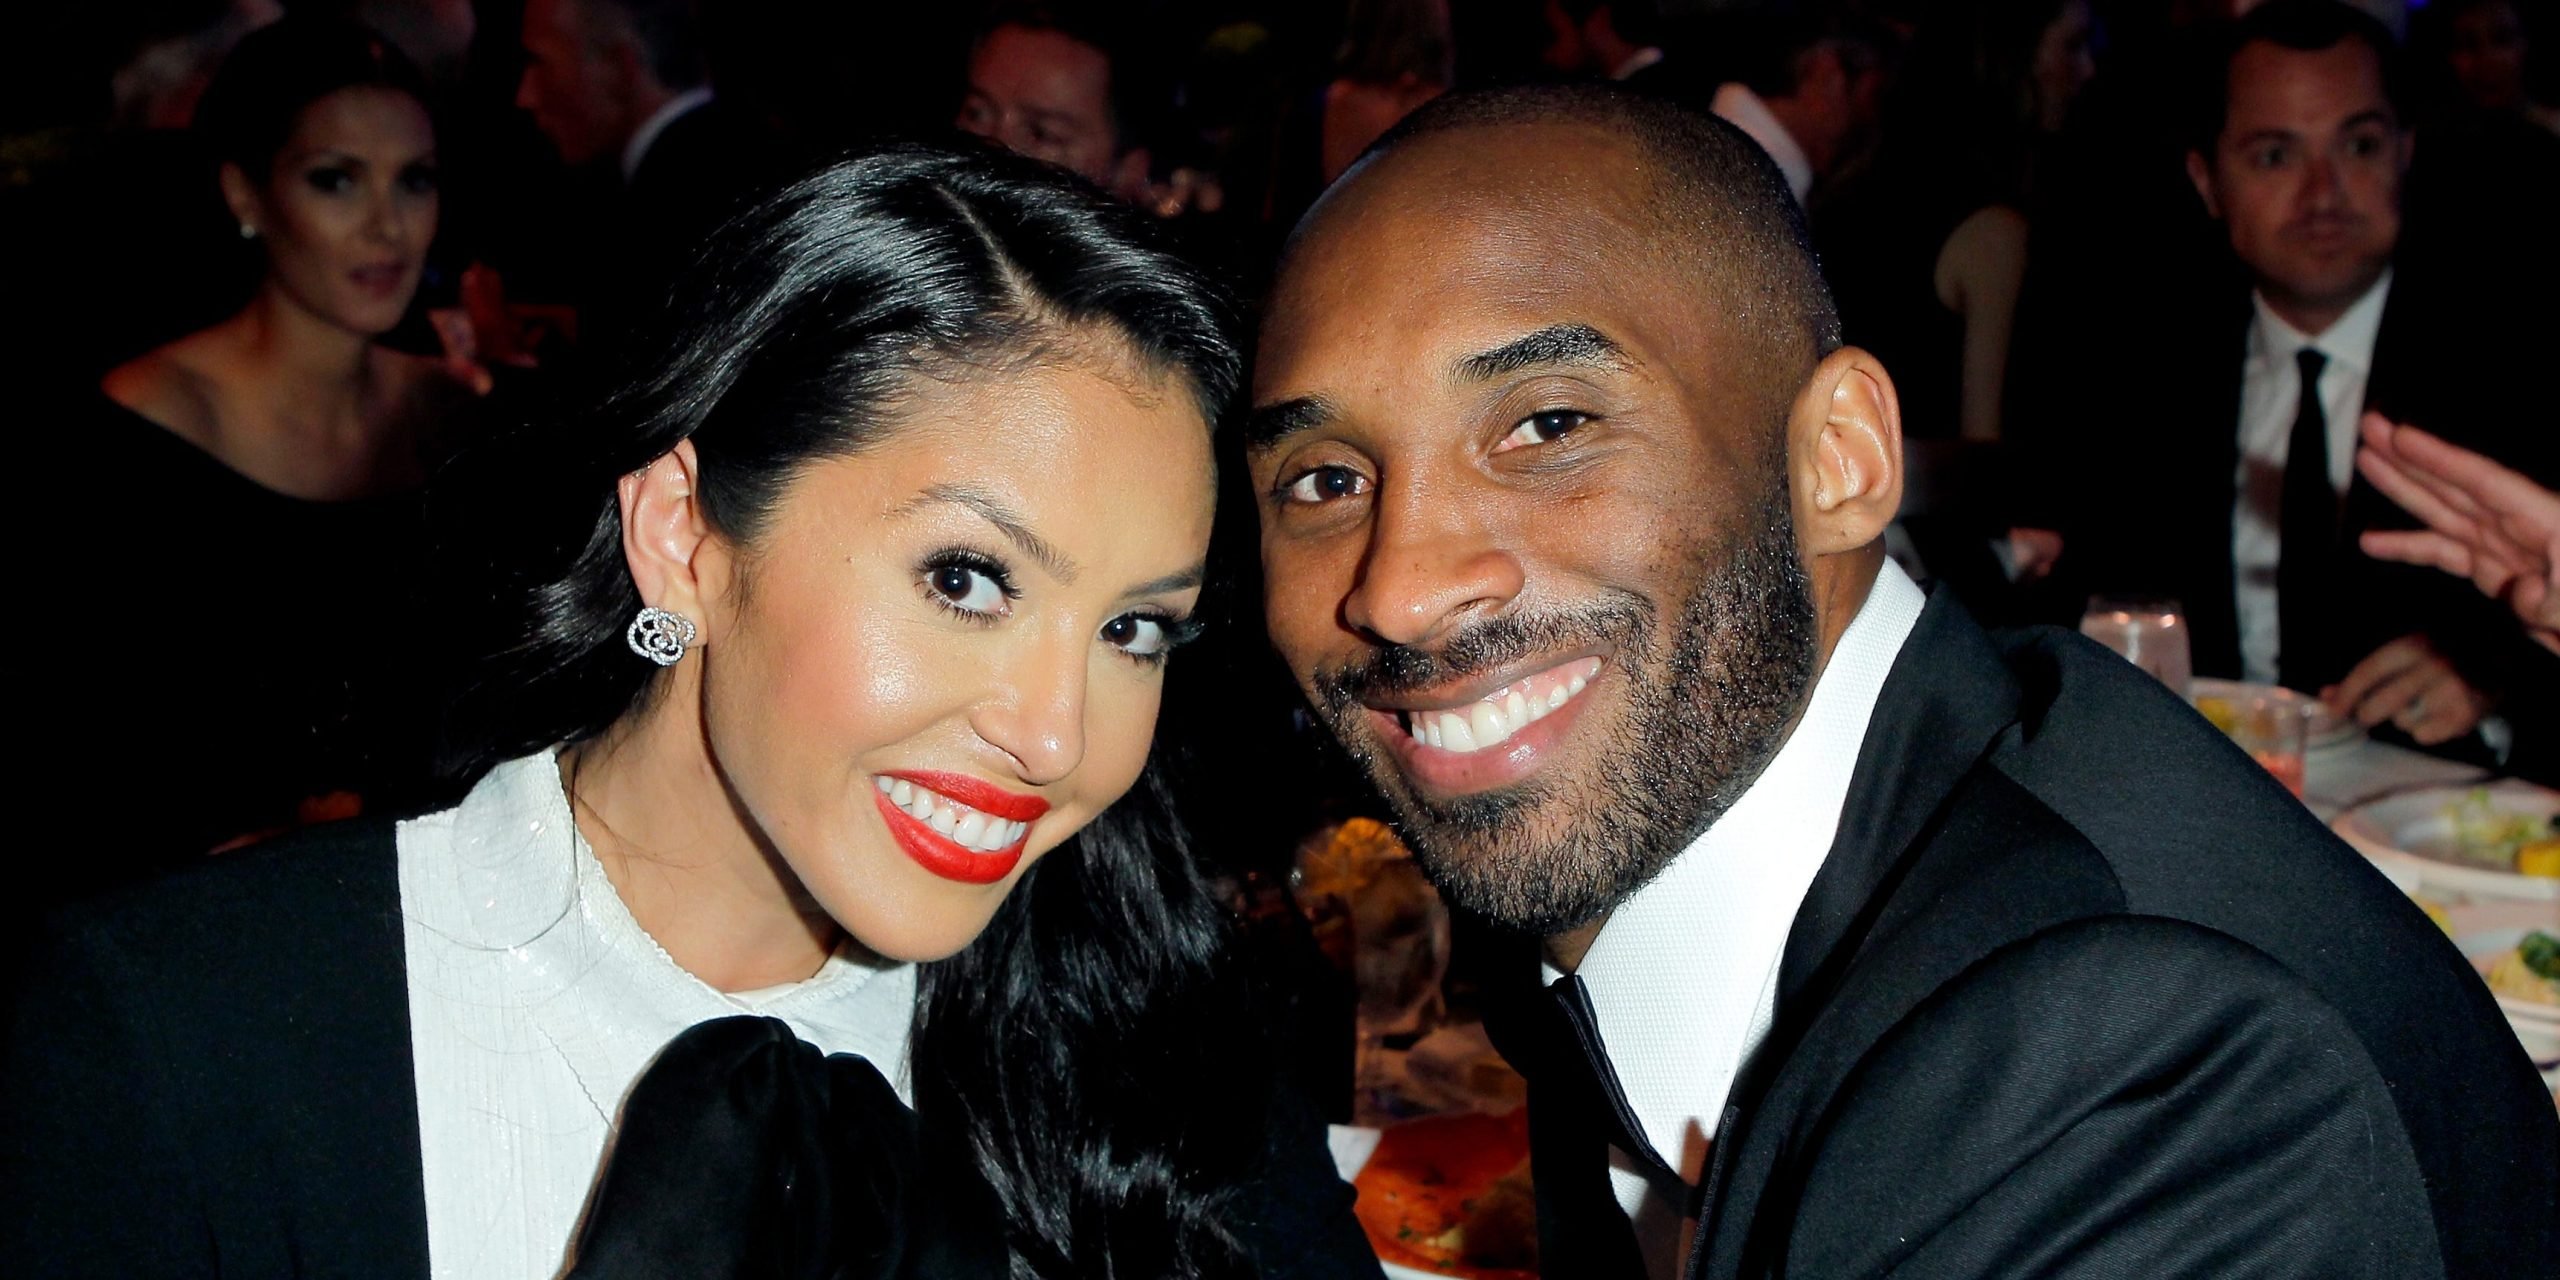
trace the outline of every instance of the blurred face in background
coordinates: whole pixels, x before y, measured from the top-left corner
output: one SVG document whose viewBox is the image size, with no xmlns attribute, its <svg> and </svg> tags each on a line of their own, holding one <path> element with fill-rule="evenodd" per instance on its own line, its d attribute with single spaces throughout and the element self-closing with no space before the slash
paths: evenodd
<svg viewBox="0 0 2560 1280">
<path fill-rule="evenodd" d="M 2387 95 L 2378 54 L 2361 41 L 2347 40 L 2324 50 L 2304 52 L 2261 41 L 2242 47 L 2229 68 L 2228 111 L 2210 155 L 2189 153 L 2190 175 L 2210 211 L 2224 222 L 2235 254 L 2253 271 L 2261 294 L 2291 322 L 2316 334 L 2373 285 L 2389 264 L 2400 229 L 2400 191 L 2412 151 L 2409 137 Z"/>
<path fill-rule="evenodd" d="M 1001 25 L 978 44 L 970 59 L 967 90 L 955 124 L 964 130 L 992 140 L 1015 152 L 1067 168 L 1107 188 L 1113 187 L 1123 153 L 1110 97 L 1112 68 L 1105 51 L 1058 31 Z"/>
<path fill-rule="evenodd" d="M 417 289 L 424 257 L 436 233 L 439 211 L 436 138 L 423 105 L 397 90 L 361 86 L 335 92 L 306 107 L 266 173 L 253 176 L 230 164 L 222 170 L 222 186 L 235 218 L 254 230 L 268 252 L 269 282 L 304 310 L 339 327 L 371 337 L 387 331 L 400 321 Z"/>
<path fill-rule="evenodd" d="M 2096 21 L 2086 0 L 2067 0 L 2053 21 L 2042 30 L 2029 68 L 2034 92 L 2038 129 L 2048 135 L 2059 133 L 2067 121 L 2070 108 L 2096 72 L 2091 46 Z"/>
<path fill-rule="evenodd" d="M 631 74 L 638 59 L 628 40 L 612 40 L 583 0 L 527 0 L 522 38 L 526 59 L 515 100 L 569 165 L 581 165 L 618 151 L 633 130 Z"/>
<path fill-rule="evenodd" d="M 2485 112 L 2514 112 L 2526 106 L 2524 79 L 2527 50 L 2526 32 L 2520 15 L 2513 5 L 2500 2 L 2475 4 L 2453 17 L 2448 62 L 2466 102 Z"/>
</svg>

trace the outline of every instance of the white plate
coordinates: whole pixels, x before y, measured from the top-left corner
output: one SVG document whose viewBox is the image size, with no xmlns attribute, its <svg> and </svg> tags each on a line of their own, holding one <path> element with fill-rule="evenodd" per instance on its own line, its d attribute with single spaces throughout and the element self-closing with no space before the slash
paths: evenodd
<svg viewBox="0 0 2560 1280">
<path fill-rule="evenodd" d="M 2414 871 L 2424 889 L 2480 897 L 2560 902 L 2560 879 L 2526 876 L 2462 861 L 2453 852 L 2453 822 L 2450 811 L 2476 790 L 2485 789 L 2494 810 L 2544 819 L 2560 812 L 2560 793 L 2508 778 L 2490 783 L 2430 786 L 2390 794 L 2350 808 L 2331 824 L 2336 832 L 2373 861 Z"/>
<path fill-rule="evenodd" d="M 2458 947 L 2485 976 L 2488 966 L 2504 953 L 2517 946 L 2532 929 L 2512 928 L 2485 931 L 2462 936 L 2455 940 Z M 2560 1035 L 2560 1005 L 2536 1003 L 2493 993 L 2501 1009 L 2512 1021 L 2520 1025 L 2529 1024 L 2551 1035 Z M 2543 929 L 2547 934 L 2555 930 Z"/>
<path fill-rule="evenodd" d="M 2271 696 L 2283 701 L 2302 704 L 2310 707 L 2310 722 L 2307 730 L 2306 749 L 2319 750 L 2350 744 L 2364 738 L 2366 731 L 2352 719 L 2343 716 L 2311 696 L 2283 687 L 2211 678 L 2198 678 L 2190 681 L 2190 699 L 2212 697 L 2235 701 L 2258 696 Z"/>
</svg>

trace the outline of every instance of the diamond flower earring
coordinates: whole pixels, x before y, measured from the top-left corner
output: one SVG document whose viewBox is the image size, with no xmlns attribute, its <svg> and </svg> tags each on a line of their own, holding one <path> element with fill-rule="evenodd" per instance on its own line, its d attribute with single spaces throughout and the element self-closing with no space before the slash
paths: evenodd
<svg viewBox="0 0 2560 1280">
<path fill-rule="evenodd" d="M 626 631 L 626 643 L 634 653 L 662 667 L 672 666 L 681 659 L 698 634 L 695 624 L 684 615 L 653 606 L 643 606 Z"/>
</svg>

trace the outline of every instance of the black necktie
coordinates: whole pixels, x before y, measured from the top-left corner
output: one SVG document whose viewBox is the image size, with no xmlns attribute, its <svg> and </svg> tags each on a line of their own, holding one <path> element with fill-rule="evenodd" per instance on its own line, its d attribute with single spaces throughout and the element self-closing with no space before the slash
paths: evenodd
<svg viewBox="0 0 2560 1280">
<path fill-rule="evenodd" d="M 1539 1204 L 1542 1257 L 1575 1260 L 1572 1275 L 1640 1278 L 1646 1273 L 1632 1223 L 1618 1204 L 1609 1171 L 1611 1146 L 1625 1153 L 1660 1194 L 1673 1204 L 1685 1204 L 1689 1195 L 1683 1183 L 1646 1143 L 1602 1046 L 1587 990 L 1578 977 L 1567 975 L 1548 987 L 1548 999 L 1527 1001 L 1535 1026 L 1523 1040 L 1534 1044 L 1534 1060 L 1515 1059 L 1532 1085 L 1529 1114 L 1533 1177 Z"/>
<path fill-rule="evenodd" d="M 2338 564 L 2338 496 L 2330 478 L 2328 427 L 2317 384 L 2327 358 L 2316 348 L 2304 347 L 2296 355 L 2301 387 L 2299 406 L 2290 434 L 2281 491 L 2279 563 L 2277 569 L 2278 679 L 2285 687 L 2314 692 L 2336 674 L 2323 666 L 2323 633 L 2334 597 Z"/>
</svg>

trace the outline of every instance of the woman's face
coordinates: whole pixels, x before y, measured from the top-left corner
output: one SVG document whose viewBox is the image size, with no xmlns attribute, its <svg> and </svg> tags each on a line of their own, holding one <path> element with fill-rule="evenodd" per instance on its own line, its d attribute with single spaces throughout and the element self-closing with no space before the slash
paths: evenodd
<svg viewBox="0 0 2560 1280">
<path fill-rule="evenodd" d="M 306 107 L 263 181 L 254 185 L 235 167 L 225 167 L 224 186 L 235 216 L 254 229 L 268 251 L 270 280 L 303 309 L 338 327 L 371 337 L 395 327 L 416 292 L 423 260 L 436 231 L 439 208 L 436 144 L 430 119 L 416 99 L 396 90 L 360 86 L 332 93 Z"/>
<path fill-rule="evenodd" d="M 1187 391 L 1101 360 L 1083 360 L 951 382 L 920 378 L 887 439 L 857 456 L 818 463 L 792 482 L 739 564 L 725 597 L 706 606 L 702 707 L 710 752 L 742 811 L 820 907 L 871 952 L 903 960 L 939 959 L 972 941 L 1027 868 L 1128 791 L 1148 757 L 1169 650 L 1197 601 L 1212 518 L 1213 470 L 1208 428 Z"/>
</svg>

